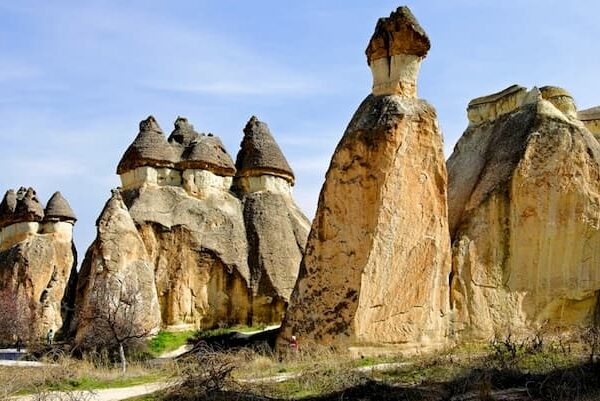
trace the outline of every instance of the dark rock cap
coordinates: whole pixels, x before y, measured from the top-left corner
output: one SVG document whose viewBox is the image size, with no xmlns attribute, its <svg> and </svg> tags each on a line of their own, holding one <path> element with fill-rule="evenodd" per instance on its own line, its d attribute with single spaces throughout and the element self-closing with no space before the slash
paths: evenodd
<svg viewBox="0 0 600 401">
<path fill-rule="evenodd" d="M 227 152 L 223 144 L 219 138 L 211 134 L 207 135 L 196 132 L 192 124 L 190 124 L 186 118 L 178 117 L 174 124 L 175 128 L 169 138 L 169 143 L 179 147 L 180 151 L 180 160 L 176 165 L 177 168 L 183 169 L 200 169 L 207 170 L 219 175 L 226 176 L 231 176 L 235 175 L 235 167 L 232 158 Z"/>
<path fill-rule="evenodd" d="M 5 194 L 0 204 L 0 228 L 7 226 L 11 224 L 13 219 L 17 204 L 17 196 L 14 190 L 10 189 Z"/>
<path fill-rule="evenodd" d="M 188 122 L 187 118 L 182 117 L 178 117 L 174 124 L 174 129 L 168 139 L 168 143 L 177 143 L 184 146 L 188 146 L 196 137 L 198 134 L 194 129 L 193 125 Z"/>
<path fill-rule="evenodd" d="M 237 173 L 238 176 L 253 176 L 265 174 L 271 174 L 281 176 L 287 180 L 292 184 L 294 183 L 294 175 L 292 170 L 272 135 L 266 123 L 260 121 L 253 115 L 243 130 L 244 137 L 241 143 L 241 147 L 237 155 L 236 163 Z"/>
<path fill-rule="evenodd" d="M 421 57 L 425 57 L 430 48 L 430 41 L 425 31 L 420 25 L 408 7 L 403 6 L 391 13 L 389 17 L 379 19 L 376 26 L 375 31 L 370 40 L 366 50 L 367 60 L 370 66 L 372 61 L 382 58 L 388 58 L 400 54 L 414 55 Z"/>
<path fill-rule="evenodd" d="M 210 135 L 198 135 L 190 144 L 188 150 L 184 153 L 181 162 L 177 165 L 184 169 L 199 169 L 208 170 L 216 174 L 224 176 L 235 176 L 236 170 L 232 158 L 227 152 L 222 142 L 218 137 Z"/>
<path fill-rule="evenodd" d="M 174 163 L 176 163 L 178 159 L 176 152 L 169 144 L 166 139 L 163 132 L 153 116 L 150 116 L 146 119 L 141 121 L 139 125 L 139 132 L 133 142 L 125 152 L 117 168 L 117 174 L 122 174 L 126 172 L 142 166 L 163 167 L 174 167 Z"/>
<path fill-rule="evenodd" d="M 32 188 L 28 188 L 22 199 L 18 199 L 12 223 L 25 222 L 40 222 L 44 217 L 44 211 L 42 206 L 37 197 L 36 191 Z"/>
<path fill-rule="evenodd" d="M 56 219 L 61 221 L 65 220 L 69 220 L 75 222 L 77 219 L 72 209 L 67 201 L 60 192 L 55 192 L 49 200 L 46 207 L 45 212 L 45 219 L 48 220 Z"/>
</svg>

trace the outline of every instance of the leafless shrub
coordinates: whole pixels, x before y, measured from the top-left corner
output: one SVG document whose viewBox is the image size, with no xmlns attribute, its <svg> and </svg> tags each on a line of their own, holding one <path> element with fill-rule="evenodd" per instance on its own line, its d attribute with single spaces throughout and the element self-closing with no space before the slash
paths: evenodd
<svg viewBox="0 0 600 401">
<path fill-rule="evenodd" d="M 90 329 L 87 333 L 82 345 L 84 349 L 91 351 L 106 350 L 118 352 L 122 373 L 126 371 L 127 365 L 126 350 L 130 350 L 143 345 L 145 341 L 152 333 L 152 329 L 146 322 L 147 307 L 141 298 L 140 290 L 135 286 L 129 285 L 120 280 L 116 279 L 111 281 L 107 280 L 95 289 L 86 315 L 81 318 L 88 321 Z"/>
<path fill-rule="evenodd" d="M 17 290 L 14 290 L 8 287 L 4 287 L 0 292 L 0 343 L 13 345 L 18 338 L 24 341 L 30 340 L 34 335 L 35 310 L 35 306 L 29 301 L 27 297 Z"/>
</svg>

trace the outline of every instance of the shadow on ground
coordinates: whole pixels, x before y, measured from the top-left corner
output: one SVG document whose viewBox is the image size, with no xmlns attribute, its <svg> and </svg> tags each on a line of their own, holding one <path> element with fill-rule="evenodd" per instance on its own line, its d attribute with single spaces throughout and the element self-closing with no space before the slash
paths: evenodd
<svg viewBox="0 0 600 401">
<path fill-rule="evenodd" d="M 344 400 L 369 401 L 418 401 L 518 401 L 525 400 L 558 401 L 585 401 L 600 400 L 600 364 L 587 363 L 564 369 L 557 369 L 545 375 L 534 375 L 508 369 L 476 369 L 467 374 L 448 382 L 437 383 L 433 382 L 410 387 L 379 382 L 369 380 L 361 384 L 336 392 L 315 397 L 293 398 L 276 398 L 266 397 L 252 391 L 224 391 L 207 394 L 184 397 L 180 394 L 166 400 L 185 400 L 189 401 L 202 400 L 223 401 L 228 400 L 251 401 L 281 401 L 290 399 L 308 401 L 340 401 Z"/>
</svg>

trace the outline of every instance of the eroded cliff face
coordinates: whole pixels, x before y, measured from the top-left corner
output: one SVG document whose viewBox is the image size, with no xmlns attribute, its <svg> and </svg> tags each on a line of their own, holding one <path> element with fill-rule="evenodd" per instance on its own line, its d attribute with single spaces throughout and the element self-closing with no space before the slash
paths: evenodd
<svg viewBox="0 0 600 401">
<path fill-rule="evenodd" d="M 86 253 L 79 275 L 76 297 L 76 342 L 81 344 L 91 340 L 93 344 L 94 327 L 105 323 L 110 319 L 120 318 L 119 311 L 123 309 L 122 304 L 129 305 L 131 298 L 135 300 L 136 311 L 131 316 L 127 316 L 135 331 L 151 333 L 160 327 L 160 311 L 154 276 L 154 269 L 141 237 L 118 190 L 113 190 L 113 194 L 105 206 L 97 222 L 97 237 Z M 96 322 L 100 318 L 105 320 L 102 322 Z M 121 325 L 128 322 L 117 322 Z"/>
<path fill-rule="evenodd" d="M 32 336 L 36 338 L 42 337 L 51 329 L 56 332 L 62 329 L 64 321 L 68 320 L 73 303 L 65 294 L 69 292 L 69 285 L 73 286 L 75 281 L 71 277 L 76 277 L 76 252 L 72 240 L 59 233 L 49 233 L 33 235 L 0 252 L 0 282 L 3 288 L 8 288 L 16 294 L 23 303 L 22 307 L 31 309 L 31 315 L 26 317 L 32 319 L 32 333 L 21 333 L 22 339 Z"/>
<path fill-rule="evenodd" d="M 73 295 L 77 277 L 76 265 L 77 259 L 75 247 L 72 240 L 73 228 L 76 218 L 68 203 L 58 191 L 49 200 L 45 209 L 41 205 L 34 189 L 21 187 L 17 192 L 9 190 L 0 203 L 0 289 L 3 299 L 3 313 L 12 315 L 6 317 L 14 322 L 15 327 L 7 327 L 12 333 L 0 333 L 0 340 L 14 342 L 12 335 L 27 339 L 44 337 L 49 330 L 59 333 L 72 317 L 74 300 Z"/>
<path fill-rule="evenodd" d="M 564 104 L 569 103 L 568 96 L 544 99 L 545 90 L 532 90 L 522 102 L 498 117 L 472 122 L 448 160 L 450 229 L 453 234 L 453 267 L 451 283 L 451 300 L 455 321 L 454 328 L 465 338 L 483 338 L 535 330 L 543 325 L 564 326 L 588 324 L 592 318 L 600 283 L 600 271 L 596 268 L 600 260 L 600 146 L 593 136 Z"/>
<path fill-rule="evenodd" d="M 228 190 L 205 193 L 203 199 L 188 195 L 182 188 L 170 186 L 160 187 L 147 187 L 133 191 L 127 191 L 125 197 L 154 269 L 163 325 L 169 327 L 185 325 L 204 328 L 230 324 L 247 324 L 252 309 L 249 288 L 250 274 L 247 261 L 247 246 L 241 204 Z"/>
<path fill-rule="evenodd" d="M 284 343 L 294 334 L 303 344 L 318 343 L 345 346 L 356 344 L 397 344 L 410 348 L 439 346 L 445 342 L 448 305 L 448 276 L 450 272 L 450 244 L 447 219 L 446 186 L 447 178 L 440 134 L 434 109 L 423 100 L 416 99 L 416 75 L 404 74 L 402 70 L 394 72 L 399 82 L 380 84 L 381 74 L 374 74 L 373 94 L 366 98 L 356 112 L 335 151 L 320 194 L 317 212 L 309 237 L 299 276 L 282 328 L 280 344 Z M 397 56 L 416 56 L 419 62 L 429 48 L 429 42 L 423 38 L 424 33 L 406 7 L 402 7 L 390 16 L 394 23 L 381 19 L 372 39 L 376 44 L 388 46 L 390 51 L 380 52 L 380 46 L 368 45 L 367 54 L 371 68 L 380 68 L 376 60 L 392 61 L 395 49 L 407 49 L 414 53 Z M 392 46 L 396 42 L 416 40 L 414 45 Z M 390 64 L 388 68 L 405 68 L 400 64 Z M 383 36 L 396 40 L 389 43 L 381 40 Z M 385 29 L 395 30 L 383 35 Z"/>
</svg>

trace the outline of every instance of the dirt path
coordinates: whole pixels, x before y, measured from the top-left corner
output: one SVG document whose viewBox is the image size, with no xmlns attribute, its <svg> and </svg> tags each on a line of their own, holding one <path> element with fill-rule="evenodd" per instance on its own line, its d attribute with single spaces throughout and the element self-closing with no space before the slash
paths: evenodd
<svg viewBox="0 0 600 401">
<path fill-rule="evenodd" d="M 73 400 L 94 401 L 118 401 L 133 397 L 150 394 L 168 388 L 170 384 L 162 382 L 163 383 L 153 383 L 128 387 L 120 388 L 108 389 L 89 391 L 57 392 L 51 392 L 47 393 L 47 400 L 52 401 Z M 36 395 L 28 395 L 24 396 L 14 397 L 9 400 L 13 401 L 31 401 L 35 400 Z"/>
</svg>

